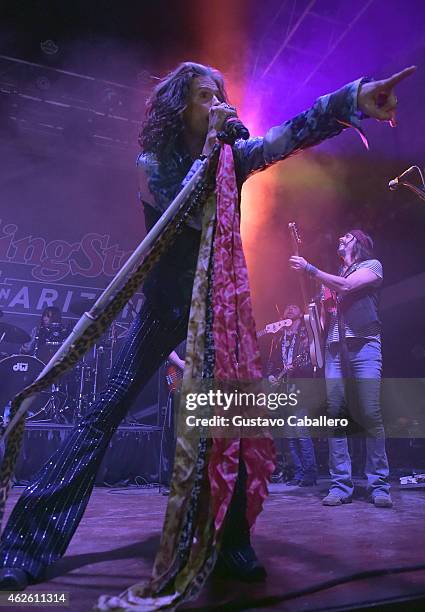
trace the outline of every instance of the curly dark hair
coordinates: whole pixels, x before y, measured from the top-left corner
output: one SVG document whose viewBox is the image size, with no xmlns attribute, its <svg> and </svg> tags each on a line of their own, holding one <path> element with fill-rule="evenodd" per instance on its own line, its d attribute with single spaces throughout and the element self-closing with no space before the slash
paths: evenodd
<svg viewBox="0 0 425 612">
<path fill-rule="evenodd" d="M 187 106 L 191 83 L 196 77 L 205 76 L 212 78 L 217 85 L 221 101 L 227 102 L 228 98 L 225 90 L 223 77 L 219 71 L 211 67 L 191 62 L 184 62 L 162 79 L 155 88 L 146 102 L 146 113 L 139 137 L 139 143 L 143 151 L 151 153 L 161 162 L 173 151 L 177 149 L 183 132 L 183 120 L 182 116 Z"/>
</svg>

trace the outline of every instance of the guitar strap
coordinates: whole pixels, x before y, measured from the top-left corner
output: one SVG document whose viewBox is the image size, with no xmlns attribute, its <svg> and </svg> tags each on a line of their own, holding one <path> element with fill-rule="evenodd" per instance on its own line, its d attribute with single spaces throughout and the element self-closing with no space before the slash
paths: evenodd
<svg viewBox="0 0 425 612">
<path fill-rule="evenodd" d="M 299 348 L 295 345 L 298 338 L 298 332 L 293 334 L 289 343 L 289 346 L 287 346 L 287 339 L 288 337 L 287 330 L 285 330 L 283 340 L 281 344 L 282 362 L 285 368 L 291 365 L 294 359 L 294 355 L 297 356 L 297 352 L 295 351 Z"/>
<path fill-rule="evenodd" d="M 352 377 L 352 369 L 349 357 L 349 353 L 348 349 L 347 340 L 345 336 L 345 325 L 344 316 L 342 311 L 340 307 L 340 303 L 337 299 L 336 303 L 337 313 L 338 330 L 339 342 L 339 349 L 341 361 L 341 367 L 344 379 Z"/>
<path fill-rule="evenodd" d="M 340 349 L 341 367 L 344 378 L 348 378 L 352 377 L 352 369 L 349 357 L 349 353 L 345 331 L 345 321 L 341 306 L 341 301 L 336 295 L 336 305 L 338 328 L 339 345 Z M 355 270 L 356 261 L 347 268 L 347 269 L 342 275 L 345 279 Z"/>
<path fill-rule="evenodd" d="M 347 339 L 345 333 L 345 322 L 340 300 L 336 299 L 336 304 L 339 340 L 339 348 L 341 363 L 341 368 L 343 376 L 347 411 L 350 416 L 353 414 L 359 414 L 359 402 L 358 389 L 353 375 L 353 371 L 350 360 Z M 346 270 L 342 276 L 347 277 L 356 269 L 354 263 Z"/>
</svg>

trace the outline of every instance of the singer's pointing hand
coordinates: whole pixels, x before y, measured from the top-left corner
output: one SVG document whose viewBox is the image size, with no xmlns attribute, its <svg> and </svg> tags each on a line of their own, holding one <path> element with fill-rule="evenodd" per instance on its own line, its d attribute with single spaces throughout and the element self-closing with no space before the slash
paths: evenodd
<svg viewBox="0 0 425 612">
<path fill-rule="evenodd" d="M 411 66 L 393 75 L 387 79 L 365 83 L 361 85 L 358 95 L 358 106 L 361 111 L 370 117 L 383 121 L 389 121 L 392 127 L 396 127 L 396 117 L 397 99 L 394 90 L 396 85 L 416 71 L 416 66 Z"/>
</svg>

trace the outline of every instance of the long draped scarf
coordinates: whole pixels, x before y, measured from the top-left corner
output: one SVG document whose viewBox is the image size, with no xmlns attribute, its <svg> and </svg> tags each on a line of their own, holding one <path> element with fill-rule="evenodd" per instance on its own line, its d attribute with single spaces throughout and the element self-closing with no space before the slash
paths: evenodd
<svg viewBox="0 0 425 612">
<path fill-rule="evenodd" d="M 272 439 L 268 436 L 262 438 L 200 439 L 182 435 L 177 438 L 174 468 L 161 540 L 150 581 L 132 586 L 118 597 L 101 596 L 97 605 L 96 610 L 174 610 L 185 602 L 196 597 L 213 568 L 217 558 L 224 523 L 231 501 L 239 471 L 239 462 L 244 461 L 247 475 L 246 495 L 248 524 L 252 526 L 261 510 L 267 491 L 267 482 L 274 468 L 274 449 Z M 218 381 L 233 381 L 260 380 L 262 376 L 260 358 L 252 309 L 247 270 L 240 233 L 240 214 L 233 156 L 230 145 L 222 145 L 216 176 L 216 189 L 204 207 L 201 241 L 194 282 L 188 330 L 186 359 L 182 388 L 182 399 L 195 383 L 204 377 L 213 377 Z M 181 405 L 180 417 L 185 413 Z"/>
</svg>

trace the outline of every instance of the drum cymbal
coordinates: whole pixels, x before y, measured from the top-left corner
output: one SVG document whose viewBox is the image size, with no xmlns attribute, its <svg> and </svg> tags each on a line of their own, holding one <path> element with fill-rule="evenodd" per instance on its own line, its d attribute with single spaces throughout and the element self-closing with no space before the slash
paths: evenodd
<svg viewBox="0 0 425 612">
<path fill-rule="evenodd" d="M 24 330 L 14 325 L 6 323 L 0 322 L 0 338 L 4 335 L 3 341 L 13 343 L 20 344 L 30 341 L 30 335 Z"/>
</svg>

